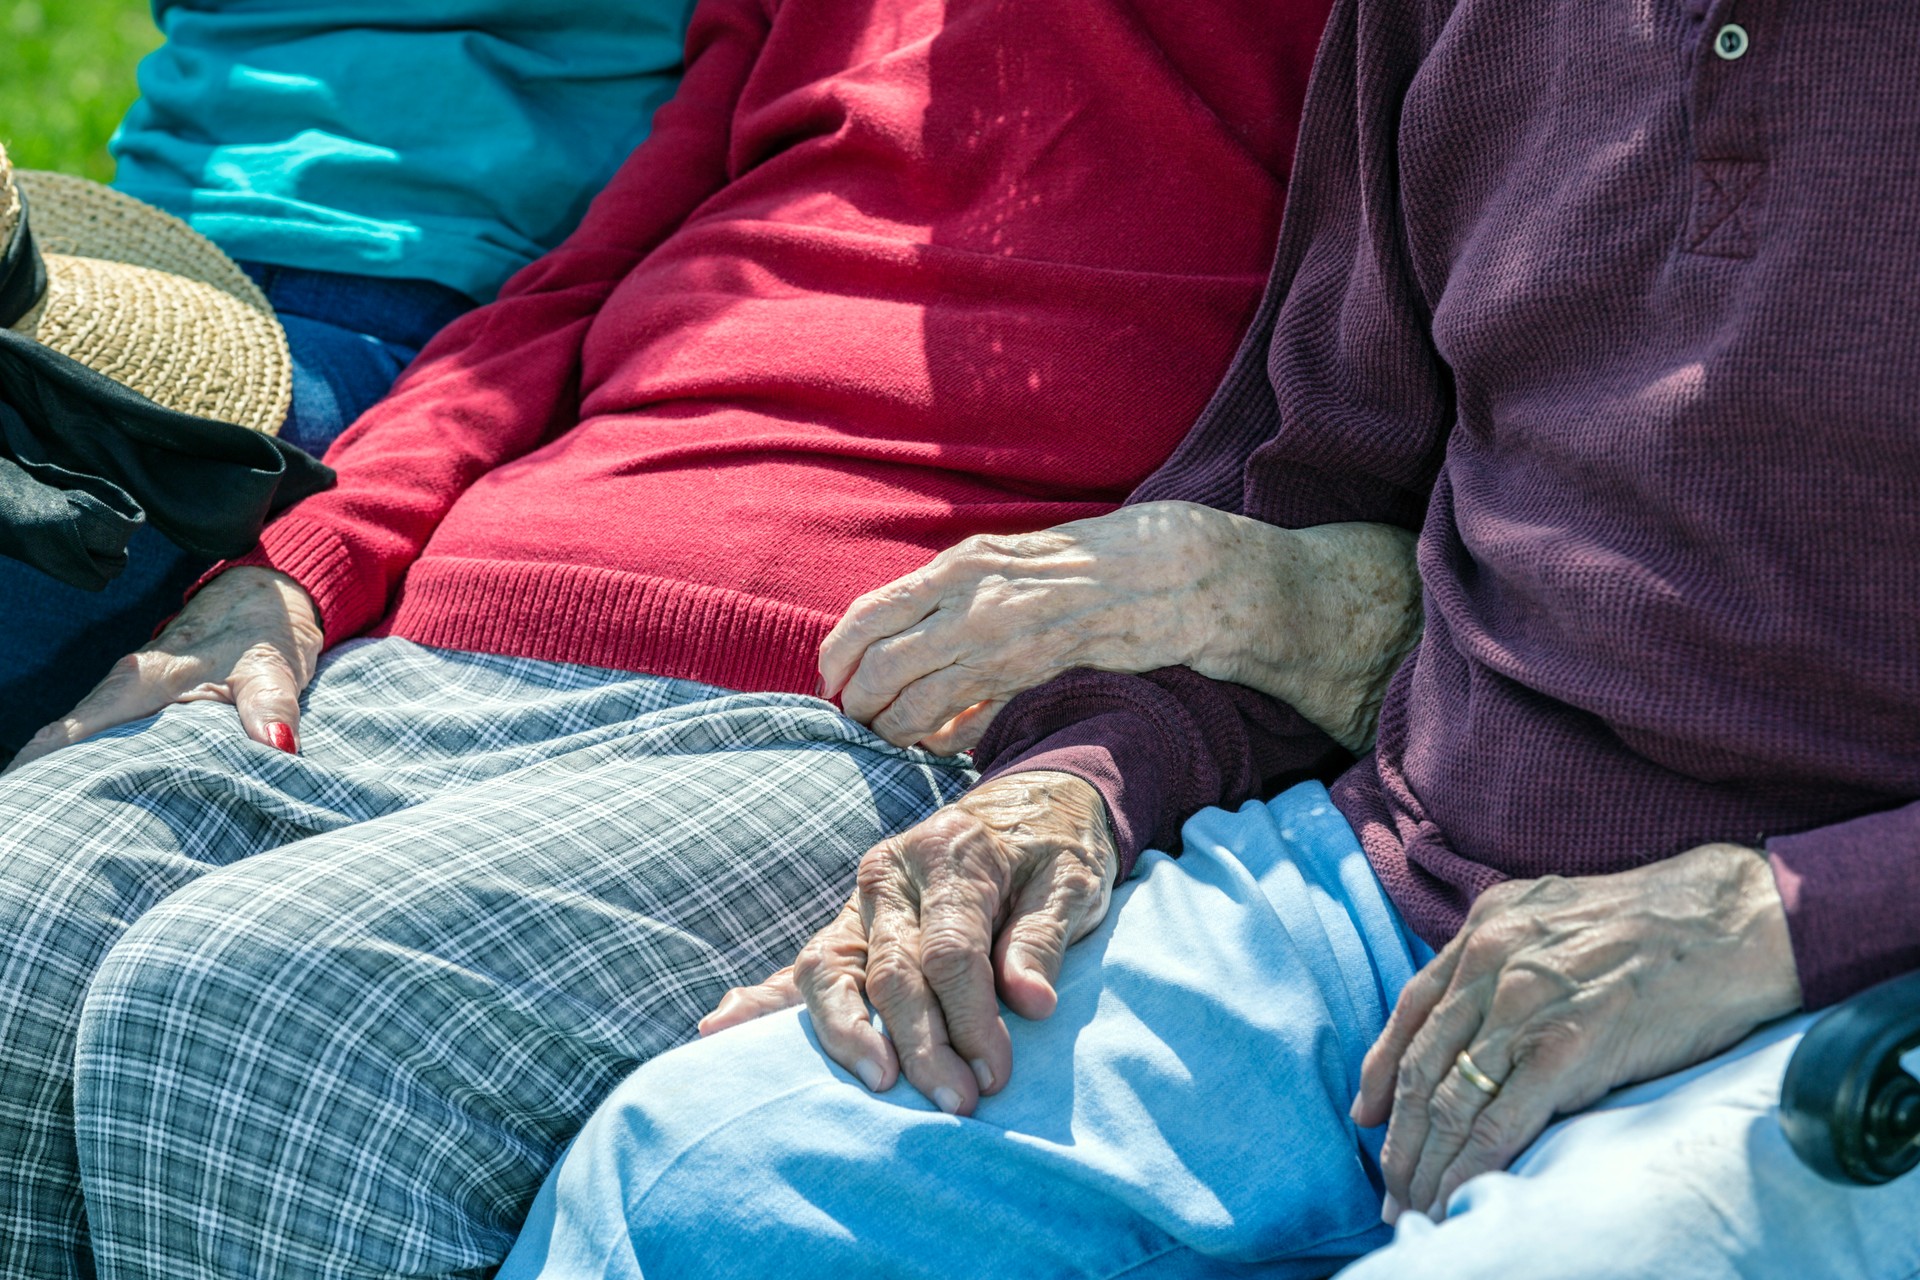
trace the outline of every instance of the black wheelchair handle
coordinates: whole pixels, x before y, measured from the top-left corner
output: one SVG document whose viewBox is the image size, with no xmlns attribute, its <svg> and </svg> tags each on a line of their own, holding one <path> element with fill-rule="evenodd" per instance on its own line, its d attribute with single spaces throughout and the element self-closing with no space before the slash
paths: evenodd
<svg viewBox="0 0 1920 1280">
<path fill-rule="evenodd" d="M 1920 971 L 1876 986 L 1831 1009 L 1808 1030 L 1790 1061 L 1782 1087 L 1780 1119 L 1793 1150 L 1808 1166 L 1829 1180 L 1849 1184 L 1881 1185 L 1920 1166 L 1920 1080 L 1912 1072 L 1920 1072 Z"/>
</svg>

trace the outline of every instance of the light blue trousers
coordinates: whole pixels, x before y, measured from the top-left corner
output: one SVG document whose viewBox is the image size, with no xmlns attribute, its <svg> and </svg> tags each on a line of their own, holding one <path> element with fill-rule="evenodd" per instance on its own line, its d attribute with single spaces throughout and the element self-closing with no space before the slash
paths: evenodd
<svg viewBox="0 0 1920 1280">
<path fill-rule="evenodd" d="M 1920 1272 L 1920 1175 L 1878 1190 L 1831 1187 L 1801 1167 L 1786 1146 L 1773 1111 L 1785 1063 L 1805 1018 L 1774 1025 L 1700 1068 L 1624 1091 L 1550 1130 L 1507 1172 L 1469 1181 L 1441 1226 L 1410 1213 L 1393 1234 L 1379 1223 L 1378 1133 L 1356 1131 L 1346 1116 L 1361 1058 L 1426 949 L 1408 937 L 1325 790 L 1311 784 L 1233 813 L 1212 809 L 1189 822 L 1180 861 L 1149 853 L 1101 928 L 1069 953 L 1055 1016 L 1038 1024 L 1009 1017 L 1016 1074 L 969 1119 L 946 1117 L 904 1083 L 877 1098 L 820 1054 L 804 1014 L 777 1015 L 666 1054 L 640 1069 L 599 1109 L 546 1183 L 500 1279 L 808 1277 L 1325 1277 L 1351 1262 L 1346 1280 L 1778 1277 L 1908 1280 Z"/>
</svg>

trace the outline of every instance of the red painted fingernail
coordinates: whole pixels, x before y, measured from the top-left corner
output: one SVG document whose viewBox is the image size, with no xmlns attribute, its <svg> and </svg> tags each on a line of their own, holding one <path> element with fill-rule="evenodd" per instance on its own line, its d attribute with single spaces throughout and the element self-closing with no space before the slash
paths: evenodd
<svg viewBox="0 0 1920 1280">
<path fill-rule="evenodd" d="M 282 722 L 270 722 L 267 726 L 268 737 L 272 746 L 288 754 L 295 754 L 297 749 L 294 735 L 290 726 Z"/>
</svg>

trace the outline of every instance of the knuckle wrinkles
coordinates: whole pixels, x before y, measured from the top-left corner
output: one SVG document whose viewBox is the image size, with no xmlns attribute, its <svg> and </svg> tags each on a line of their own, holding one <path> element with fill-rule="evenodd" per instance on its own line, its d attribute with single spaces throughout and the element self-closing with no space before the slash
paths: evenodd
<svg viewBox="0 0 1920 1280">
<path fill-rule="evenodd" d="M 855 682 L 870 692 L 874 692 L 895 687 L 901 663 L 897 653 L 893 649 L 877 647 L 870 649 L 863 660 Z"/>
<path fill-rule="evenodd" d="M 1077 905 L 1099 896 L 1104 887 L 1104 877 L 1083 863 L 1075 863 L 1061 870 L 1057 881 L 1061 895 L 1070 903 Z"/>
<path fill-rule="evenodd" d="M 823 640 L 819 650 L 822 655 L 841 654 L 850 659 L 858 655 L 861 643 L 870 641 L 879 621 L 880 613 L 878 605 L 870 602 L 851 607 L 835 630 Z"/>
<path fill-rule="evenodd" d="M 911 996 L 916 985 L 903 960 L 892 952 L 870 961 L 867 973 L 867 992 L 877 1005 L 894 1003 Z"/>
<path fill-rule="evenodd" d="M 1568 877 L 1552 874 L 1547 874 L 1529 882 L 1525 882 L 1514 896 L 1514 902 L 1535 906 L 1561 904 L 1578 895 L 1578 889 Z"/>
<path fill-rule="evenodd" d="M 869 682 L 867 669 L 864 664 L 846 684 L 841 693 L 842 704 L 850 716 L 864 718 L 883 708 L 883 700 L 877 695 L 873 685 Z"/>
<path fill-rule="evenodd" d="M 793 965 L 793 973 L 796 984 L 807 986 L 815 985 L 828 967 L 823 949 L 816 943 L 809 942 L 798 954 Z"/>
<path fill-rule="evenodd" d="M 1493 921 L 1476 928 L 1463 942 L 1463 954 L 1469 961 L 1480 963 L 1497 960 L 1507 952 L 1512 931 L 1501 922 Z"/>
<path fill-rule="evenodd" d="M 1064 912 L 1051 911 L 1031 914 L 1016 923 L 1012 932 L 1012 941 L 1031 953 L 1046 951 L 1064 953 L 1070 923 Z"/>
<path fill-rule="evenodd" d="M 917 683 L 900 692 L 881 720 L 904 727 L 917 727 L 927 720 L 931 700 L 926 692 Z"/>
<path fill-rule="evenodd" d="M 939 930 L 924 935 L 922 945 L 922 970 L 935 985 L 946 985 L 964 979 L 972 969 L 978 952 L 966 936 L 955 931 Z"/>
<path fill-rule="evenodd" d="M 1512 1135 L 1506 1122 L 1490 1111 L 1482 1111 L 1473 1124 L 1468 1140 L 1470 1149 L 1491 1156 L 1501 1156 L 1508 1151 Z"/>
<path fill-rule="evenodd" d="M 856 872 L 856 887 L 861 898 L 869 901 L 884 900 L 894 893 L 900 866 L 900 856 L 891 845 L 884 845 L 868 854 L 861 862 Z"/>
<path fill-rule="evenodd" d="M 1494 1009 L 1507 1013 L 1536 1010 L 1560 996 L 1571 994 L 1571 986 L 1559 976 L 1545 972 L 1534 966 L 1512 966 L 1502 972 L 1495 986 Z"/>
<path fill-rule="evenodd" d="M 1530 1023 L 1515 1035 L 1510 1053 L 1514 1063 L 1535 1062 L 1551 1066 L 1577 1061 L 1586 1051 L 1587 1033 L 1578 1025 L 1562 1018 L 1547 1018 Z"/>
<path fill-rule="evenodd" d="M 900 1057 L 903 1069 L 910 1079 L 926 1079 L 929 1069 L 936 1063 L 936 1045 L 926 1041 L 918 1041 L 910 1046 Z M 900 1047 L 896 1043 L 896 1051 Z"/>
<path fill-rule="evenodd" d="M 1423 1064 L 1409 1057 L 1401 1062 L 1395 1077 L 1397 1098 L 1406 1101 L 1424 1100 L 1432 1091 L 1433 1085 L 1431 1074 Z"/>
<path fill-rule="evenodd" d="M 881 611 L 910 599 L 926 573 L 937 561 L 883 585 L 866 594 L 858 603 L 869 613 Z"/>
<path fill-rule="evenodd" d="M 1445 1096 L 1436 1098 L 1429 1115 L 1429 1124 L 1431 1131 L 1441 1138 L 1456 1144 L 1465 1142 L 1473 1124 L 1471 1114 L 1463 1111 L 1459 1102 Z"/>
</svg>

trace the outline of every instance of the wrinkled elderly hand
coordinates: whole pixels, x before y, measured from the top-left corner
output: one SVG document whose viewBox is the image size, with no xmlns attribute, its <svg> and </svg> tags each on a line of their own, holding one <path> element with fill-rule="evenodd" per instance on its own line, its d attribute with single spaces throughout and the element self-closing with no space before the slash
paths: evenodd
<svg viewBox="0 0 1920 1280">
<path fill-rule="evenodd" d="M 1618 1086 L 1688 1068 L 1732 1045 L 1760 1024 L 1799 1008 L 1800 990 L 1781 902 L 1766 860 L 1752 849 L 1716 843 L 1628 873 L 1575 879 L 1549 878 L 1503 884 L 1481 895 L 1460 934 L 1407 985 L 1386 1027 L 1366 1057 L 1353 1118 L 1366 1127 L 1390 1121 L 1381 1163 L 1389 1195 L 1383 1215 L 1390 1221 L 1405 1207 L 1440 1217 L 1452 1192 L 1476 1174 L 1504 1168 L 1558 1115 L 1579 1111 Z M 1462 1050 L 1498 1092 L 1480 1087 L 1457 1063 Z"/>
<path fill-rule="evenodd" d="M 836 920 L 809 941 L 796 962 L 757 987 L 733 989 L 699 1027 L 703 1036 L 805 1000 L 825 1053 L 877 1092 L 891 1088 L 902 1070 L 917 1090 L 949 1114 L 971 1114 L 980 1096 L 1003 1088 L 1012 1070 L 1011 1046 L 995 993 L 1023 1018 L 1045 1019 L 1056 1007 L 1054 984 L 1067 948 L 1095 928 L 1107 914 L 1118 863 L 1103 801 L 1090 785 L 1070 775 L 1037 771 L 995 778 L 900 835 L 882 842 L 862 859 L 855 894 Z M 883 1036 L 869 1018 L 868 1000 L 887 1028 Z"/>
<path fill-rule="evenodd" d="M 1176 665 L 1277 696 L 1352 750 L 1369 743 L 1387 682 L 1420 633 L 1421 614 L 1413 535 L 1388 526 L 1354 523 L 1291 531 L 1195 504 L 1157 501 L 1033 534 L 971 537 L 916 571 L 857 599 L 821 645 L 820 667 L 825 697 L 839 696 L 848 715 L 893 742 L 950 754 L 976 745 L 999 709 L 1015 695 L 1078 666 L 1131 673 Z"/>
<path fill-rule="evenodd" d="M 322 628 L 311 600 L 292 578 L 274 571 L 243 566 L 229 570 L 204 586 L 150 645 L 116 662 L 106 678 L 69 714 L 40 730 L 15 758 L 7 772 L 117 725 L 142 718 L 176 702 L 221 701 L 235 705 L 246 734 L 257 742 L 291 753 L 297 750 L 300 695 L 312 677 L 323 645 Z"/>
</svg>

